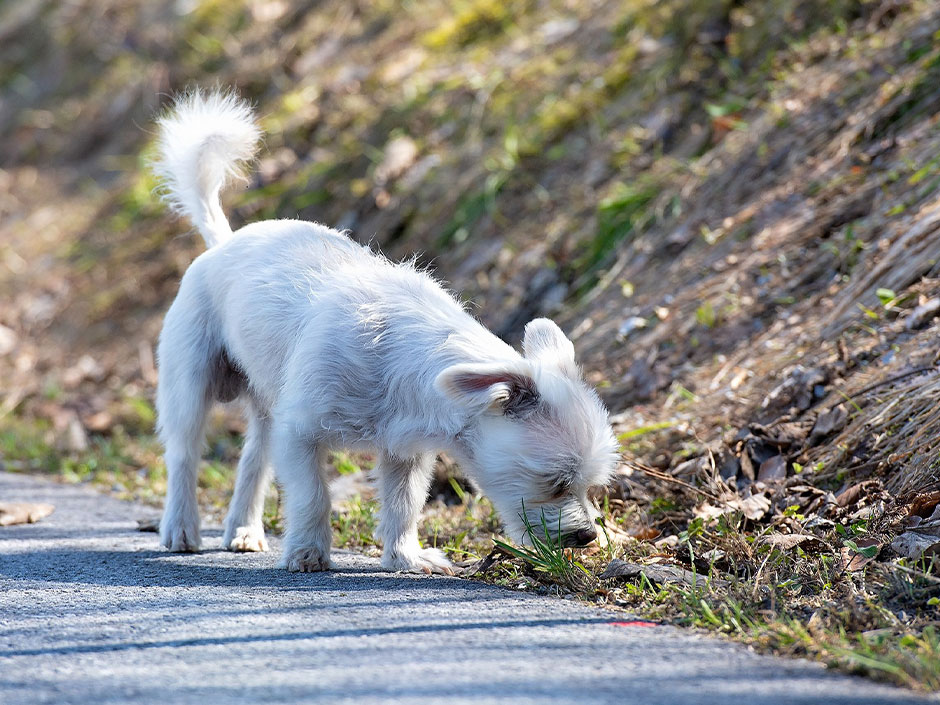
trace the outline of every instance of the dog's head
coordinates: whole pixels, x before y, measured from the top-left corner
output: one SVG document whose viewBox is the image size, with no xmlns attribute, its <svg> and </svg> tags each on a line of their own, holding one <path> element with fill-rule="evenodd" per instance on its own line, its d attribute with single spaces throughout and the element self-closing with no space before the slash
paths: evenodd
<svg viewBox="0 0 940 705">
<path fill-rule="evenodd" d="M 616 465 L 618 446 L 611 429 L 606 410 L 596 393 L 585 383 L 575 362 L 573 345 L 552 320 L 535 319 L 526 326 L 523 345 L 523 358 L 497 362 L 456 364 L 444 370 L 437 379 L 437 388 L 467 411 L 469 420 L 459 439 L 460 458 L 499 512 L 511 537 L 518 543 L 530 543 L 528 526 L 540 537 L 546 529 L 551 537 L 571 546 L 585 545 L 597 537 L 594 522 L 597 512 L 588 496 L 589 488 L 606 484 Z"/>
</svg>

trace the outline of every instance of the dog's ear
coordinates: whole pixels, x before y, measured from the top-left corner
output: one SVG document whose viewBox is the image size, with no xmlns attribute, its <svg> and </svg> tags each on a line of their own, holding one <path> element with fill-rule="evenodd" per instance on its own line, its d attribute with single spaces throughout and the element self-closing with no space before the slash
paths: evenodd
<svg viewBox="0 0 940 705">
<path fill-rule="evenodd" d="M 544 364 L 552 364 L 556 366 L 564 373 L 573 377 L 577 377 L 578 373 L 573 345 L 558 326 L 548 318 L 539 318 L 531 321 L 525 326 L 523 345 L 524 356 L 528 359 L 538 361 Z"/>
<path fill-rule="evenodd" d="M 473 412 L 495 412 L 514 417 L 523 416 L 538 406 L 539 396 L 530 365 L 524 361 L 507 361 L 492 363 L 464 363 L 452 365 L 441 372 L 436 379 L 435 385 L 443 394 Z"/>
</svg>

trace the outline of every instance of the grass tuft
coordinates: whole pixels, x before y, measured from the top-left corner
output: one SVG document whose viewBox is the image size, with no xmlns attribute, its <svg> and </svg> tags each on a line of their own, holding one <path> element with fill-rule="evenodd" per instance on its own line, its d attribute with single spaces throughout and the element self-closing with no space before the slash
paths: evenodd
<svg viewBox="0 0 940 705">
<path fill-rule="evenodd" d="M 583 565 L 572 558 L 570 550 L 561 545 L 561 530 L 560 517 L 556 533 L 552 535 L 543 512 L 541 519 L 541 531 L 531 524 L 528 519 L 523 506 L 522 516 L 526 535 L 532 543 L 531 547 L 519 547 L 495 538 L 494 543 L 500 550 L 521 560 L 533 570 L 551 577 L 555 581 L 574 591 L 583 591 L 589 589 L 594 579 L 592 575 Z"/>
</svg>

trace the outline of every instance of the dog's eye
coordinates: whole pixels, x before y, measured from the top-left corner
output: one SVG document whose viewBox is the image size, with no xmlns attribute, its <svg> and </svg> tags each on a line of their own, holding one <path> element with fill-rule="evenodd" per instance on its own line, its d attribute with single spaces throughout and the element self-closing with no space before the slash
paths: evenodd
<svg viewBox="0 0 940 705">
<path fill-rule="evenodd" d="M 557 479 L 550 487 L 548 491 L 549 500 L 555 500 L 559 499 L 567 493 L 570 488 L 570 481 L 566 478 L 562 477 Z"/>
<path fill-rule="evenodd" d="M 577 471 L 580 464 L 578 459 L 574 457 L 563 458 L 559 463 L 560 471 L 550 481 L 547 493 L 551 501 L 559 499 L 570 491 L 577 475 Z"/>
</svg>

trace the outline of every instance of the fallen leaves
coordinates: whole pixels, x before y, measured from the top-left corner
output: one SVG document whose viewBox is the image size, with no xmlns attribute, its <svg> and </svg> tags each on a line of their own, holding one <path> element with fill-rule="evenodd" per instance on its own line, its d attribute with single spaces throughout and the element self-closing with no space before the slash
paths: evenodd
<svg viewBox="0 0 940 705">
<path fill-rule="evenodd" d="M 767 410 L 774 410 L 781 414 L 792 407 L 802 411 L 810 407 L 814 400 L 822 397 L 824 392 L 823 387 L 828 380 L 828 375 L 823 369 L 815 368 L 807 368 L 798 364 L 789 370 L 785 376 L 783 381 L 768 394 L 761 403 L 761 408 Z"/>
<path fill-rule="evenodd" d="M 12 503 L 0 502 L 0 526 L 6 526 L 29 523 L 35 523 L 54 512 L 54 505 L 43 503 Z"/>
<path fill-rule="evenodd" d="M 851 572 L 857 572 L 876 559 L 881 549 L 881 544 L 877 539 L 870 537 L 866 537 L 845 541 L 846 545 L 840 550 L 841 565 L 842 569 Z"/>
<path fill-rule="evenodd" d="M 715 519 L 721 516 L 735 512 L 739 512 L 752 521 L 756 521 L 764 517 L 770 509 L 771 505 L 770 499 L 764 493 L 756 493 L 744 498 L 733 496 L 729 497 L 718 504 L 702 503 L 693 510 L 695 516 L 708 520 Z"/>
<path fill-rule="evenodd" d="M 940 555 L 940 535 L 935 535 L 923 534 L 913 531 L 909 531 L 900 535 L 890 544 L 891 548 L 899 554 L 908 558 L 917 559 L 923 557 L 936 556 Z"/>
<path fill-rule="evenodd" d="M 845 427 L 848 417 L 848 412 L 843 404 L 839 404 L 834 407 L 823 412 L 818 416 L 809 437 L 807 442 L 809 446 L 815 446 L 822 442 L 826 437 L 841 430 Z"/>
<path fill-rule="evenodd" d="M 940 556 L 940 492 L 932 492 L 916 497 L 911 504 L 908 516 L 904 519 L 903 524 L 906 530 L 895 538 L 890 547 L 900 555 L 916 560 L 922 557 Z"/>
<path fill-rule="evenodd" d="M 781 455 L 775 455 L 761 463 L 758 471 L 757 478 L 758 482 L 762 482 L 766 483 L 779 481 L 785 479 L 787 475 L 787 460 Z"/>
</svg>

